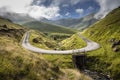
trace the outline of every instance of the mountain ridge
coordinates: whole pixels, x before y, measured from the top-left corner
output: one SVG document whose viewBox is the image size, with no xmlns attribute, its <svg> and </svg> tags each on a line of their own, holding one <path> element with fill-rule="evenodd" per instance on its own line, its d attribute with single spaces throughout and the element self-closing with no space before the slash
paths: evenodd
<svg viewBox="0 0 120 80">
<path fill-rule="evenodd" d="M 81 18 L 73 18 L 61 19 L 53 21 L 45 21 L 48 23 L 59 25 L 67 27 L 74 28 L 80 30 L 84 29 L 88 27 L 97 21 L 98 21 L 98 20 L 94 18 L 95 13 L 92 13 L 88 15 Z"/>
<path fill-rule="evenodd" d="M 72 29 L 61 26 L 51 24 L 42 22 L 40 21 L 30 21 L 32 22 L 28 22 L 24 24 L 23 25 L 29 28 L 38 30 L 42 32 L 46 32 L 49 33 L 47 32 L 61 33 L 67 33 L 72 34 L 76 32 L 76 30 L 72 30 Z"/>
</svg>

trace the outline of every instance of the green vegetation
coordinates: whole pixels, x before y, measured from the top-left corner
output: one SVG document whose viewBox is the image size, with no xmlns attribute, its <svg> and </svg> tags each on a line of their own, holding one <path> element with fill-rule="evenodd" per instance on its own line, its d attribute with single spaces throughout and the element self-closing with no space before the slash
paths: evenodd
<svg viewBox="0 0 120 80">
<path fill-rule="evenodd" d="M 71 68 L 73 69 L 74 67 L 72 60 L 72 55 L 49 55 L 43 54 L 43 57 L 50 62 L 53 63 L 58 66 L 62 68 L 68 69 Z"/>
<path fill-rule="evenodd" d="M 52 39 L 48 37 L 44 34 L 36 31 L 31 31 L 30 36 L 30 43 L 35 46 L 40 48 L 47 49 L 55 49 L 57 45 L 57 43 Z"/>
<path fill-rule="evenodd" d="M 23 48 L 22 47 L 20 42 L 25 32 L 25 28 L 21 27 L 20 25 L 14 24 L 10 21 L 6 19 L 2 18 L 0 18 L 0 52 L 0 80 L 77 80 L 83 78 L 81 79 L 85 80 L 90 77 L 84 76 L 86 77 L 80 76 L 85 74 L 81 74 L 77 71 L 73 69 L 67 70 L 63 68 L 62 70 L 59 66 L 59 65 L 55 63 L 50 63 L 52 62 L 45 59 L 44 56 L 44 55 L 31 52 Z M 69 57 L 69 60 L 67 59 L 66 58 L 66 62 L 69 61 L 71 59 Z M 42 32 L 41 34 L 43 36 L 45 36 Z M 47 40 L 46 37 L 43 38 L 46 40 Z M 57 57 L 56 55 L 56 59 L 61 57 Z M 67 64 L 71 66 L 73 64 Z M 54 57 L 50 57 L 55 59 Z M 46 57 L 47 57 L 47 55 L 45 56 Z M 72 74 L 67 74 L 70 73 Z M 67 55 L 66 56 L 67 58 Z"/>
<path fill-rule="evenodd" d="M 13 39 L 18 41 L 18 43 L 21 39 L 25 31 L 25 29 L 19 25 L 11 23 L 11 21 L 7 19 L 1 18 L 0 16 L 0 36 L 4 36 L 7 35 L 8 37 L 12 37 Z"/>
<path fill-rule="evenodd" d="M 45 60 L 40 57 L 41 56 L 34 53 L 29 52 L 22 49 L 23 48 L 19 49 L 17 47 L 17 51 L 15 50 L 14 49 L 9 51 L 9 52 L 5 50 L 0 50 L 0 65 L 1 63 L 0 68 L 0 80 L 26 80 L 26 79 L 29 80 L 42 80 L 40 79 L 44 80 L 52 78 L 58 78 L 58 76 L 59 76 L 61 72 L 60 73 L 59 67 L 55 66 L 52 63 L 52 65 Z"/>
<path fill-rule="evenodd" d="M 69 38 L 66 39 L 61 42 L 61 48 L 66 50 L 71 49 L 76 49 L 81 48 L 86 46 L 86 43 L 82 40 L 78 34 L 75 34 L 73 35 Z"/>
<path fill-rule="evenodd" d="M 47 49 L 61 50 L 65 50 L 76 49 L 81 48 L 86 46 L 86 43 L 80 38 L 78 34 L 75 34 L 71 36 L 70 34 L 64 34 L 56 33 L 52 33 L 48 35 L 47 33 L 47 36 L 45 32 L 45 34 L 35 31 L 31 31 L 30 39 L 30 43 L 35 46 L 40 48 Z M 67 38 L 68 37 L 70 38 Z"/>
<path fill-rule="evenodd" d="M 116 45 L 119 45 L 114 47 L 116 48 L 111 47 L 115 45 L 112 44 L 114 44 L 120 40 L 120 15 L 119 17 L 120 12 L 120 8 L 118 8 L 109 13 L 106 17 L 95 24 L 93 25 L 84 32 L 83 34 L 94 41 L 98 42 L 101 46 L 102 47 L 98 50 L 90 52 L 88 52 L 89 58 L 88 57 L 88 62 L 87 66 L 92 70 L 99 71 L 97 72 L 102 72 L 106 74 L 108 74 L 112 77 L 113 77 L 114 80 L 120 80 L 120 75 L 119 77 L 120 73 L 120 48 L 118 46 L 120 46 L 119 44 Z M 119 50 L 114 50 L 114 49 L 118 49 Z"/>
<path fill-rule="evenodd" d="M 0 46 L 3 46 L 1 47 L 0 48 L 0 80 L 27 80 L 44 80 L 52 78 L 57 79 L 61 73 L 58 66 L 54 66 L 53 64 L 49 63 L 44 59 L 43 58 L 40 54 L 36 54 L 26 50 L 21 47 L 19 43 L 22 37 L 25 32 L 23 28 L 18 25 L 12 23 L 5 19 L 2 19 L 1 17 L 0 22 L 1 26 L 0 27 Z"/>
<path fill-rule="evenodd" d="M 59 33 L 50 33 L 48 36 L 58 42 L 59 42 L 63 40 L 72 36 L 72 34 Z"/>
<path fill-rule="evenodd" d="M 57 38 L 61 36 L 65 36 L 65 35 L 69 36 L 71 35 L 66 34 L 54 33 L 52 33 L 46 36 L 45 34 L 35 31 L 31 31 L 30 38 L 30 43 L 35 46 L 40 48 L 47 49 L 55 49 L 59 50 L 58 49 L 62 50 L 75 49 L 76 49 L 86 46 L 86 43 L 80 38 L 78 34 L 76 34 L 72 35 L 71 37 L 64 40 L 60 42 L 57 41 L 59 40 L 53 40 L 53 37 L 50 36 L 52 36 L 56 37 L 57 35 Z M 43 54 L 43 57 L 47 60 L 55 64 L 56 65 L 60 66 L 62 68 L 74 68 L 72 61 L 72 55 L 49 55 Z M 32 41 L 35 39 L 39 40 L 36 42 Z M 46 43 L 46 42 L 50 44 L 48 46 Z"/>
<path fill-rule="evenodd" d="M 59 26 L 46 23 L 38 21 L 31 21 L 33 22 L 28 22 L 24 24 L 23 25 L 32 29 L 38 30 L 42 32 L 47 32 L 47 33 L 49 32 L 52 33 L 50 32 L 55 33 L 64 33 L 73 34 L 77 31 L 75 30 L 74 30 L 67 28 Z"/>
</svg>

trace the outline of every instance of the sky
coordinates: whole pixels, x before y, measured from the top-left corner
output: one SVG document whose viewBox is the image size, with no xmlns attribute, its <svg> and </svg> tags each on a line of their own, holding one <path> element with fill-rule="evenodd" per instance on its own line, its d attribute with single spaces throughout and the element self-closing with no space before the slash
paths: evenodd
<svg viewBox="0 0 120 80">
<path fill-rule="evenodd" d="M 2 11 L 3 12 L 8 12 L 23 13 L 28 15 L 34 18 L 39 20 L 40 19 L 44 17 L 45 18 L 55 20 L 53 19 L 68 18 L 79 18 L 87 15 L 93 13 L 95 13 L 95 16 L 94 17 L 98 19 L 100 18 L 104 18 L 105 16 L 106 15 L 111 11 L 116 8 L 120 6 L 120 0 L 0 0 L 0 15 Z"/>
</svg>

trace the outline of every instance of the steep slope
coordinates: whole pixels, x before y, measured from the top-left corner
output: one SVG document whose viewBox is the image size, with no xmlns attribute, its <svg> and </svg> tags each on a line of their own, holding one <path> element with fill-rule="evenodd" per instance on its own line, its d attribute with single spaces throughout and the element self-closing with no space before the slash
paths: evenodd
<svg viewBox="0 0 120 80">
<path fill-rule="evenodd" d="M 45 60 L 39 55 L 26 50 L 21 47 L 19 43 L 20 42 L 22 37 L 25 32 L 25 29 L 19 25 L 11 23 L 10 21 L 3 18 L 0 18 L 0 49 L 0 80 L 27 80 L 44 80 L 52 78 L 58 78 L 59 71 L 60 71 L 58 66 L 54 67 L 54 65 L 50 63 L 49 63 Z"/>
<path fill-rule="evenodd" d="M 85 30 L 83 34 L 88 37 L 95 41 L 96 41 L 101 44 L 101 49 L 100 49 L 96 51 L 90 52 L 89 57 L 90 55 L 90 59 L 89 60 L 93 61 L 90 64 L 92 65 L 87 65 L 91 68 L 90 69 L 105 73 L 105 74 L 109 74 L 114 80 L 120 80 L 120 67 L 119 69 L 120 65 L 120 15 L 119 17 L 120 13 L 120 7 L 116 9 L 111 12 L 103 19 L 99 21 L 86 30 Z"/>
<path fill-rule="evenodd" d="M 90 14 L 82 18 L 74 19 L 70 18 L 66 19 L 62 19 L 51 22 L 51 23 L 64 26 L 74 28 L 80 30 L 84 29 L 91 25 L 97 21 L 98 20 L 94 18 L 94 14 Z M 49 20 L 49 22 L 50 22 L 50 21 Z"/>
<path fill-rule="evenodd" d="M 67 28 L 55 25 L 53 25 L 46 23 L 38 21 L 31 21 L 33 22 L 28 22 L 24 24 L 23 25 L 28 27 L 32 29 L 38 30 L 42 32 L 47 32 L 60 33 L 67 33 L 71 34 L 75 33 L 75 30 L 74 30 Z"/>
</svg>

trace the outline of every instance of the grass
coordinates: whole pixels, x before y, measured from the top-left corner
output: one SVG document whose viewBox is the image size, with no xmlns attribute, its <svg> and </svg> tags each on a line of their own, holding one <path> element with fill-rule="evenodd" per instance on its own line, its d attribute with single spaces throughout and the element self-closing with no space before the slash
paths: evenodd
<svg viewBox="0 0 120 80">
<path fill-rule="evenodd" d="M 68 78 L 67 80 L 73 80 L 75 80 L 77 76 L 78 77 L 83 78 L 79 76 L 81 75 L 76 75 L 74 74 L 79 73 L 73 69 L 70 69 L 73 71 L 69 71 L 70 72 L 69 73 L 74 71 L 75 72 L 71 74 L 76 76 L 72 76 L 72 79 L 70 74 L 65 74 L 67 71 L 64 69 L 61 70 L 57 63 L 53 63 L 49 60 L 47 60 L 47 59 L 51 59 L 56 57 L 56 59 L 60 57 L 56 56 L 50 57 L 46 59 L 45 57 L 47 57 L 47 55 L 43 57 L 43 56 L 42 54 L 39 54 L 31 52 L 23 48 L 22 47 L 20 41 L 21 40 L 23 35 L 25 32 L 23 27 L 20 27 L 20 25 L 15 24 L 6 19 L 0 18 L 0 24 L 6 24 L 7 26 L 6 30 L 4 32 L 3 27 L 4 26 L 0 26 L 0 30 L 3 30 L 1 31 L 0 32 L 0 65 L 0 80 L 33 80 L 48 80 L 52 79 L 57 80 L 66 80 L 64 77 L 66 77 Z M 66 62 L 69 62 L 70 60 L 71 59 L 67 57 L 72 57 L 66 55 L 66 59 L 63 57 Z M 45 36 L 43 35 L 45 34 L 41 33 L 42 36 Z M 8 31 L 12 29 L 12 31 Z M 71 67 L 71 64 L 67 64 L 70 65 Z M 20 36 L 15 36 L 18 35 Z M 21 30 L 22 29 L 24 30 Z"/>
<path fill-rule="evenodd" d="M 52 76 L 55 79 L 57 79 L 61 73 L 58 72 L 60 72 L 59 67 L 55 66 L 53 64 L 46 62 L 48 61 L 42 58 L 40 54 L 33 53 L 22 48 L 20 43 L 19 45 L 19 43 L 22 37 L 25 32 L 24 28 L 20 27 L 20 25 L 12 24 L 14 23 L 7 21 L 9 20 L 3 19 L 1 17 L 0 22 L 1 26 L 0 27 L 0 47 L 1 45 L 0 50 L 0 80 L 27 80 L 43 80 L 50 79 Z M 6 25 L 6 27 L 3 27 L 3 25 Z"/>
<path fill-rule="evenodd" d="M 32 31 L 30 37 L 30 43 L 35 46 L 40 48 L 47 49 L 56 49 L 65 50 L 76 49 L 81 48 L 86 46 L 86 43 L 80 38 L 78 34 L 70 35 L 71 34 L 67 34 L 61 33 L 63 34 L 57 33 L 52 33 L 46 36 L 46 35 L 42 33 L 42 34 L 39 32 Z M 41 41 L 37 43 L 33 42 L 33 39 L 38 39 L 38 41 Z M 47 45 L 46 43 L 47 41 Z"/>
<path fill-rule="evenodd" d="M 70 49 L 68 50 L 72 49 L 76 49 L 81 48 L 86 46 L 86 43 L 80 38 L 78 34 L 75 34 L 73 35 L 69 38 L 66 39 L 61 42 L 61 48 L 66 50 Z"/>
<path fill-rule="evenodd" d="M 2 46 L 2 48 L 0 48 L 0 73 L 1 77 L 0 75 L 0 80 L 25 80 L 23 79 L 32 80 L 39 80 L 50 79 L 51 77 L 56 78 L 58 78 L 58 74 L 60 74 L 59 71 L 60 71 L 59 68 L 58 68 L 52 64 L 47 62 L 47 60 L 43 59 L 43 57 L 39 54 L 33 53 L 23 49 L 18 43 L 19 42 L 15 42 L 12 38 L 9 38 L 9 41 L 7 37 L 0 37 L 1 38 L 3 39 L 1 40 L 0 41 L 0 46 Z M 11 45 L 12 47 L 10 50 Z"/>
<path fill-rule="evenodd" d="M 75 34 L 71 36 L 71 37 L 66 39 L 61 42 L 58 43 L 60 43 L 61 43 L 61 46 L 58 45 L 58 44 L 57 45 L 58 41 L 56 41 L 50 38 L 50 36 L 48 35 L 49 36 L 44 36 L 44 34 L 40 34 L 40 32 L 38 32 L 32 31 L 30 37 L 30 43 L 35 46 L 41 48 L 46 49 L 58 49 L 58 48 L 63 50 L 74 49 L 82 48 L 82 47 L 86 46 L 86 43 L 77 35 L 79 34 Z M 54 63 L 56 65 L 60 66 L 62 68 L 74 68 L 74 66 L 72 60 L 72 55 L 51 55 L 47 54 L 49 55 L 43 54 L 42 56 L 47 60 L 50 62 Z M 39 40 L 43 42 L 41 43 L 34 43 L 33 40 L 34 38 L 38 38 L 36 37 L 41 37 L 41 40 Z M 50 48 L 46 45 L 45 46 L 42 44 L 45 44 L 45 41 L 49 41 L 51 45 L 55 44 L 54 47 L 50 47 Z M 60 33 L 54 33 L 50 34 L 51 35 L 58 35 L 56 36 L 60 35 Z M 64 34 L 61 34 L 62 35 L 64 36 Z M 40 46 L 41 45 L 43 46 Z"/>
<path fill-rule="evenodd" d="M 47 60 L 50 62 L 54 63 L 56 65 L 60 66 L 62 68 L 73 68 L 74 67 L 72 61 L 72 56 L 70 55 L 49 55 L 43 54 L 42 56 Z M 50 43 L 52 44 L 54 44 L 52 43 L 51 42 L 53 42 L 55 40 L 51 39 L 50 38 L 50 37 L 41 36 L 43 35 L 39 33 L 41 32 L 37 32 L 33 31 L 31 33 L 30 40 L 31 44 L 37 47 L 45 49 L 53 49 L 57 47 L 54 47 L 58 45 L 56 45 L 53 47 L 48 48 L 46 44 L 44 47 L 43 43 L 44 44 L 46 43 L 43 41 L 44 42 L 41 44 L 40 43 L 38 44 L 39 43 L 34 43 L 32 40 L 37 37 L 40 37 L 44 40 L 49 41 L 50 41 Z M 57 44 L 57 42 L 54 43 L 55 44 Z M 42 45 L 42 47 L 40 46 L 39 45 Z"/>
<path fill-rule="evenodd" d="M 72 55 L 49 55 L 43 54 L 42 56 L 47 60 L 50 62 L 55 63 L 53 64 L 57 65 L 62 68 L 67 68 L 65 69 L 69 68 L 72 68 L 73 70 L 74 66 L 72 60 Z"/>
<path fill-rule="evenodd" d="M 114 52 L 112 48 L 111 49 L 112 43 L 109 41 L 113 38 L 117 39 L 115 40 L 120 40 L 120 18 L 119 16 L 120 12 L 120 8 L 118 8 L 109 13 L 106 17 L 90 27 L 90 28 L 86 30 L 83 34 L 94 41 L 98 42 L 101 46 L 102 47 L 98 50 L 90 52 L 88 52 L 90 63 L 88 61 L 88 65 L 91 70 L 97 70 L 95 71 L 106 73 L 104 74 L 109 74 L 113 79 L 118 80 L 120 79 L 119 74 L 120 76 L 120 68 L 119 70 L 120 64 L 120 51 L 116 52 Z"/>
<path fill-rule="evenodd" d="M 30 36 L 30 43 L 35 46 L 40 48 L 47 49 L 55 49 L 55 46 L 57 46 L 56 40 L 55 42 L 52 38 L 47 37 L 45 34 L 39 32 L 33 31 L 31 31 Z M 33 39 L 36 39 L 40 42 L 37 43 L 33 42 Z"/>
<path fill-rule="evenodd" d="M 94 80 L 92 79 L 88 76 L 86 76 L 86 75 L 82 73 L 80 74 L 81 73 L 77 70 L 67 69 L 61 70 L 66 73 L 63 75 L 62 76 L 59 80 Z"/>
</svg>

